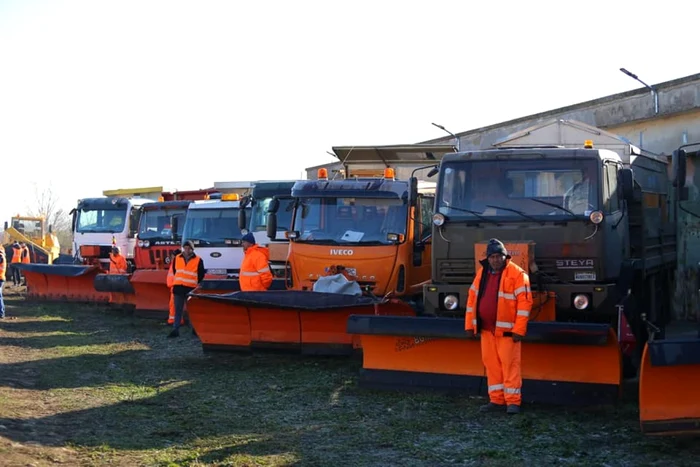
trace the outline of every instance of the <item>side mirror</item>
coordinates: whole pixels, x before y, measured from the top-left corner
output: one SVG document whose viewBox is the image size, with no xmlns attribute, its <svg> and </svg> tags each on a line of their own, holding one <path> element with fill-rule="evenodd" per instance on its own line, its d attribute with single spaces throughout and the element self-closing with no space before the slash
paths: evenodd
<svg viewBox="0 0 700 467">
<path fill-rule="evenodd" d="M 251 202 L 251 200 L 250 196 L 243 196 L 240 201 L 239 204 L 240 208 L 243 209 L 247 207 Z"/>
<path fill-rule="evenodd" d="M 239 209 L 238 214 L 238 226 L 239 230 L 242 230 L 247 229 L 247 220 L 246 211 L 243 207 Z"/>
<path fill-rule="evenodd" d="M 681 149 L 672 152 L 672 183 L 674 187 L 681 189 L 685 187 L 686 176 L 687 156 L 685 150 Z"/>
<path fill-rule="evenodd" d="M 276 212 L 269 212 L 267 218 L 267 236 L 272 240 L 276 239 L 277 233 L 277 219 Z"/>
<path fill-rule="evenodd" d="M 633 200 L 634 194 L 634 175 L 632 169 L 626 168 L 622 168 L 619 173 L 619 182 L 623 199 L 629 202 Z"/>
<path fill-rule="evenodd" d="M 278 211 L 279 207 L 279 199 L 275 198 L 272 198 L 268 206 L 268 213 L 275 213 Z"/>
<path fill-rule="evenodd" d="M 439 173 L 439 169 L 438 166 L 436 166 L 428 172 L 427 177 L 429 178 L 434 176 Z"/>
<path fill-rule="evenodd" d="M 417 202 L 418 196 L 418 179 L 415 177 L 411 177 L 409 180 L 409 206 L 415 206 Z"/>
<path fill-rule="evenodd" d="M 48 231 L 50 234 L 53 233 L 53 227 L 51 223 L 48 228 Z"/>
</svg>

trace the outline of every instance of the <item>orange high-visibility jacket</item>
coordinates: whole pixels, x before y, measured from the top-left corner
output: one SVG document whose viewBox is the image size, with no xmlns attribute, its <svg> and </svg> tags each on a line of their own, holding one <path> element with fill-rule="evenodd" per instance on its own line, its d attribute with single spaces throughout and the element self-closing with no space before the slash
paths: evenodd
<svg viewBox="0 0 700 467">
<path fill-rule="evenodd" d="M 13 255 L 11 261 L 11 263 L 21 263 L 22 257 L 22 249 L 19 245 L 15 246 L 14 245 L 12 246 L 13 250 Z"/>
<path fill-rule="evenodd" d="M 268 263 L 269 259 L 269 249 L 255 244 L 246 250 L 244 258 L 241 265 L 239 279 L 240 287 L 241 291 L 263 291 L 268 289 L 272 283 L 273 277 Z"/>
<path fill-rule="evenodd" d="M 22 248 L 22 263 L 27 264 L 31 263 L 30 251 L 28 246 L 26 246 Z"/>
<path fill-rule="evenodd" d="M 196 289 L 200 280 L 199 277 L 201 258 L 194 254 L 186 263 L 183 254 L 178 254 L 171 263 L 171 272 L 175 268 L 173 280 L 173 287 L 180 286 Z"/>
<path fill-rule="evenodd" d="M 6 264 L 7 264 L 5 252 L 4 247 L 3 249 L 1 245 L 0 248 L 0 281 L 5 281 L 6 279 L 6 271 L 7 267 Z"/>
<path fill-rule="evenodd" d="M 110 265 L 109 274 L 127 274 L 127 263 L 125 258 L 121 255 L 115 255 L 112 253 L 110 253 Z"/>
<path fill-rule="evenodd" d="M 528 274 L 520 267 L 511 261 L 508 255 L 502 275 L 498 293 L 497 318 L 494 336 L 503 336 L 505 332 L 518 334 L 524 336 L 527 330 L 527 325 L 533 302 Z M 465 319 L 465 330 L 478 332 L 478 318 L 477 311 L 479 294 L 484 290 L 486 282 L 482 272 L 489 267 L 487 260 L 483 260 L 469 291 Z"/>
</svg>

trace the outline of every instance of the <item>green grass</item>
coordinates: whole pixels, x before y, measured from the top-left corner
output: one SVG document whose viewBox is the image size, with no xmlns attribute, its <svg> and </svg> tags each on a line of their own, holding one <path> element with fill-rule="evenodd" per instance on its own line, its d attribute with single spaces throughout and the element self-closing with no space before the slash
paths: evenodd
<svg viewBox="0 0 700 467">
<path fill-rule="evenodd" d="M 8 296 L 9 313 L 18 319 L 0 323 L 0 459 L 10 465 L 152 465 L 157 466 L 252 465 L 401 465 L 424 466 L 449 465 L 689 465 L 700 456 L 700 440 L 646 438 L 639 432 L 637 408 L 631 404 L 575 411 L 545 407 L 526 407 L 520 417 L 475 412 L 483 399 L 432 394 L 407 394 L 363 390 L 357 384 L 360 360 L 276 355 L 203 354 L 200 342 L 185 329 L 180 339 L 165 339 L 168 328 L 153 320 L 140 320 L 116 311 L 70 305 L 29 305 L 18 296 Z"/>
</svg>

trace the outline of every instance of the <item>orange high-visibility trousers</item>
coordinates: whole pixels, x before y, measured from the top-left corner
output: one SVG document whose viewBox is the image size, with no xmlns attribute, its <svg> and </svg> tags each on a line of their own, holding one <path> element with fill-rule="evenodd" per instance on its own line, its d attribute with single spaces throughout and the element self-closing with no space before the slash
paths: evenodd
<svg viewBox="0 0 700 467">
<path fill-rule="evenodd" d="M 169 304 L 169 316 L 167 322 L 168 324 L 172 324 L 174 323 L 175 315 L 175 311 L 174 296 L 171 289 L 170 299 Z M 181 319 L 181 325 L 184 325 L 185 321 L 184 318 L 184 314 L 183 312 L 183 316 Z"/>
<path fill-rule="evenodd" d="M 521 405 L 521 387 L 522 383 L 521 372 L 521 342 L 514 342 L 512 337 L 496 337 L 493 333 L 486 331 L 481 331 L 481 343 L 482 361 L 486 369 L 488 390 L 490 402 L 501 405 Z"/>
</svg>

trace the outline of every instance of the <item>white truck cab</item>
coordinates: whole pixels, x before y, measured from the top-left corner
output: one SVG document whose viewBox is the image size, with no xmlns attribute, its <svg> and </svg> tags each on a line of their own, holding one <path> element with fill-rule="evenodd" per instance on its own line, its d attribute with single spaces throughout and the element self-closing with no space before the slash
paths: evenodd
<svg viewBox="0 0 700 467">
<path fill-rule="evenodd" d="M 191 202 L 188 208 L 183 234 L 183 242 L 189 240 L 194 244 L 196 254 L 204 261 L 207 277 L 225 279 L 237 278 L 244 254 L 241 244 L 242 233 L 238 226 L 238 216 L 240 205 L 238 193 L 221 194 L 221 199 L 211 199 Z M 245 208 L 249 215 L 250 208 Z"/>
<path fill-rule="evenodd" d="M 79 263 L 86 263 L 90 260 L 98 259 L 103 269 L 109 269 L 109 254 L 113 245 L 118 246 L 128 262 L 133 263 L 134 251 L 140 214 L 140 208 L 143 204 L 154 202 L 153 199 L 137 197 L 101 197 L 97 198 L 87 198 L 79 200 L 76 208 L 71 211 L 73 218 L 73 249 L 75 260 Z"/>
</svg>

